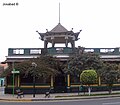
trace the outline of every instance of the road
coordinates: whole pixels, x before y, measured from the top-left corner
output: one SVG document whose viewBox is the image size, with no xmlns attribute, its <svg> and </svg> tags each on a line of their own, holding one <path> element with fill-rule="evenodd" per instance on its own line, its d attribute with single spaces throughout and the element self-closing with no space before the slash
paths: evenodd
<svg viewBox="0 0 120 105">
<path fill-rule="evenodd" d="M 120 98 L 107 98 L 103 99 L 104 98 L 100 99 L 89 99 L 77 100 L 73 100 L 67 101 L 69 100 L 63 101 L 50 101 L 48 102 L 49 101 L 45 102 L 38 102 L 40 101 L 34 102 L 0 102 L 0 105 L 120 105 Z"/>
</svg>

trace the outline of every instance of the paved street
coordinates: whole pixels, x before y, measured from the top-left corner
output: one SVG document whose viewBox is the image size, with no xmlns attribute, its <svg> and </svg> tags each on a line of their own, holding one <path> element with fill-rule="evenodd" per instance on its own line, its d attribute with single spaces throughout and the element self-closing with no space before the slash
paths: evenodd
<svg viewBox="0 0 120 105">
<path fill-rule="evenodd" d="M 59 101 L 61 100 L 57 101 L 50 101 L 44 102 L 46 101 L 42 102 L 38 102 L 40 101 L 34 102 L 0 102 L 0 105 L 120 105 L 120 98 L 109 98 L 103 99 L 105 98 L 99 99 L 101 98 L 97 99 L 90 99 L 76 100 L 72 101 L 74 100 L 68 101 L 69 100 L 65 101 L 66 100 L 62 101 L 64 100 Z"/>
<path fill-rule="evenodd" d="M 34 99 L 32 94 L 27 95 L 26 93 L 25 97 L 20 99 L 20 98 L 17 99 L 15 94 L 14 96 L 14 98 L 12 94 L 4 94 L 4 87 L 0 87 L 0 105 L 120 105 L 120 94 L 107 96 L 103 95 L 104 96 L 78 96 L 78 93 L 59 93 L 51 94 L 50 98 L 45 98 L 45 95 L 43 94 L 36 94 L 36 96 Z M 98 93 L 96 94 L 109 93 L 104 91 L 104 92 L 92 92 L 92 94 L 95 94 Z M 114 93 L 119 92 L 120 92 L 120 91 L 113 91 Z M 55 97 L 57 96 L 63 96 L 61 97 Z M 73 95 L 76 95 L 74 98 Z M 79 93 L 82 94 L 84 93 Z"/>
</svg>

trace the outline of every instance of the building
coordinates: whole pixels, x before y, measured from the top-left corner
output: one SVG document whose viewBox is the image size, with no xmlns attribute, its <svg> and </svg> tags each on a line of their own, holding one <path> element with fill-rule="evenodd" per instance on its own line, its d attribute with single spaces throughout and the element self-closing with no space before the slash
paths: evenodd
<svg viewBox="0 0 120 105">
<path fill-rule="evenodd" d="M 55 57 L 57 57 L 61 59 L 61 61 L 67 61 L 67 60 L 72 54 L 79 53 L 80 49 L 80 47 L 75 47 L 75 42 L 79 40 L 79 37 L 78 37 L 82 30 L 81 30 L 77 32 L 73 32 L 73 29 L 72 29 L 68 31 L 65 27 L 61 25 L 60 20 L 59 23 L 50 31 L 46 30 L 46 33 L 43 33 L 36 31 L 40 36 L 40 40 L 44 41 L 44 48 L 9 48 L 8 51 L 8 56 L 6 56 L 6 63 L 7 61 L 8 65 L 12 65 L 14 63 L 18 63 L 28 59 L 40 57 L 38 56 L 43 55 L 51 55 Z M 38 81 L 38 85 L 37 82 L 35 87 L 36 89 L 36 93 L 43 93 L 51 88 L 54 92 L 58 92 L 59 89 L 61 93 L 62 91 L 66 92 L 71 90 L 70 89 L 73 91 L 81 85 L 79 84 L 77 84 L 71 83 L 69 74 L 68 74 L 64 76 L 52 77 L 52 75 L 46 83 L 43 83 L 42 80 L 36 80 Z M 33 93 L 33 83 L 31 82 L 30 81 L 33 81 L 31 77 L 29 77 L 26 79 L 22 78 L 22 75 L 16 74 L 14 82 L 14 86 L 12 85 L 13 81 L 12 74 L 13 76 L 12 72 L 11 74 L 8 78 L 7 76 L 6 83 L 5 92 L 8 93 L 12 93 L 14 87 L 15 89 L 19 88 L 23 89 L 25 93 Z M 109 62 L 120 62 L 120 48 L 84 48 L 84 51 L 87 52 L 94 52 L 99 54 L 102 60 Z M 56 44 L 63 44 L 66 46 L 64 47 L 55 47 Z M 48 43 L 50 43 L 52 47 L 48 47 Z M 68 47 L 68 45 L 69 44 L 72 46 Z M 29 80 L 29 83 L 28 82 L 27 80 Z M 41 85 L 40 83 L 41 81 Z"/>
<path fill-rule="evenodd" d="M 57 57 L 58 57 L 62 60 L 60 61 L 66 61 L 69 57 L 71 54 L 75 53 L 75 40 L 76 42 L 79 38 L 78 37 L 81 31 L 74 33 L 73 30 L 68 31 L 66 28 L 61 25 L 61 23 L 58 23 L 58 25 L 54 27 L 51 31 L 47 31 L 46 33 L 39 33 L 37 30 L 37 32 L 40 36 L 41 40 L 44 41 L 44 48 L 9 48 L 8 51 L 8 56 L 6 58 L 6 63 L 7 61 L 8 65 L 12 65 L 14 63 L 21 62 L 28 59 L 32 58 L 36 58 L 40 56 L 41 55 L 51 55 Z M 64 88 L 63 91 L 65 91 L 65 88 L 69 88 L 70 84 L 70 80 L 69 75 L 65 77 L 62 76 L 58 77 L 51 77 L 50 82 L 49 80 L 48 85 L 37 86 L 40 91 L 41 89 L 44 93 L 45 88 L 49 89 L 50 88 L 54 89 L 54 88 L 58 87 L 57 88 L 60 86 L 56 86 L 61 84 L 62 88 Z M 32 90 L 32 86 L 22 84 L 22 76 L 17 75 L 16 78 L 15 87 L 20 87 L 22 88 L 31 87 Z M 7 77 L 7 84 L 5 89 L 8 94 L 12 88 L 12 77 L 10 76 L 11 77 Z M 63 44 L 66 46 L 64 47 L 55 47 L 55 44 Z M 48 43 L 51 43 L 52 45 L 53 46 L 48 48 Z M 27 92 L 25 93 L 31 93 L 30 92 L 30 91 L 28 92 L 28 88 L 27 90 L 23 89 Z M 69 42 L 71 45 L 71 47 L 68 47 Z M 67 80 L 65 83 L 65 79 Z M 56 85 L 53 84 L 55 83 Z M 63 82 L 64 80 L 64 84 Z M 42 90 L 41 88 L 42 86 Z M 43 88 L 44 86 L 44 90 Z M 58 88 L 57 90 L 59 90 Z"/>
<path fill-rule="evenodd" d="M 6 63 L 1 62 L 0 65 L 0 76 L 8 66 Z M 4 77 L 0 77 L 0 85 L 1 87 L 4 86 L 5 82 L 5 78 Z"/>
<path fill-rule="evenodd" d="M 74 33 L 73 30 L 68 31 L 68 30 L 59 23 L 58 24 L 58 25 L 54 27 L 51 31 L 47 31 L 46 33 L 41 33 L 37 31 L 37 32 L 40 36 L 40 38 L 43 42 L 44 40 L 44 48 L 9 48 L 8 51 L 8 55 L 6 58 L 6 63 L 7 61 L 8 65 L 12 65 L 14 63 L 21 62 L 28 59 L 40 57 L 38 56 L 42 55 L 51 55 L 57 57 L 61 59 L 61 61 L 67 61 L 67 60 L 71 55 L 75 53 L 79 53 L 80 49 L 80 47 L 75 47 L 75 40 L 76 42 L 79 38 L 78 37 L 81 31 Z M 70 91 L 75 91 L 75 88 L 79 88 L 78 87 L 80 84 L 71 83 L 70 79 L 70 75 L 69 74 L 65 76 L 51 77 L 49 79 L 46 83 L 42 83 L 42 81 L 38 80 L 39 81 L 35 88 L 37 93 L 43 93 L 51 88 L 55 92 L 59 92 L 58 90 L 66 92 L 72 90 Z M 84 51 L 87 52 L 94 52 L 99 54 L 102 60 L 109 62 L 120 62 L 120 48 L 84 48 Z M 27 80 L 31 80 L 31 83 L 25 83 L 29 81 L 27 81 L 18 74 L 17 74 L 15 78 L 15 81 L 14 88 L 20 88 L 24 90 L 26 94 L 27 93 L 32 93 L 33 87 L 33 85 L 31 77 L 27 78 Z M 6 93 L 11 93 L 12 91 L 13 86 L 12 83 L 12 74 L 8 79 L 8 76 L 6 80 L 7 84 L 5 90 Z M 55 47 L 55 44 L 61 44 L 61 43 L 65 45 L 65 47 Z M 48 43 L 51 43 L 52 47 L 49 47 L 48 49 Z M 68 47 L 69 42 L 71 45 L 71 47 Z M 41 82 L 41 84 L 38 83 Z"/>
</svg>

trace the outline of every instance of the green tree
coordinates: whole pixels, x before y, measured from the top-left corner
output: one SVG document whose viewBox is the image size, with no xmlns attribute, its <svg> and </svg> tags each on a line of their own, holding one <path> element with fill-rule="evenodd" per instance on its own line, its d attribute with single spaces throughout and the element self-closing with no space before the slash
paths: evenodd
<svg viewBox="0 0 120 105">
<path fill-rule="evenodd" d="M 119 76 L 119 74 L 118 65 L 114 64 L 106 63 L 104 66 L 104 70 L 102 74 L 103 82 L 105 82 L 107 85 L 109 89 L 107 90 L 109 90 L 109 94 L 111 94 L 113 85 L 115 83 L 117 83 Z"/>
<path fill-rule="evenodd" d="M 59 67 L 60 68 L 59 60 L 53 57 L 49 56 L 42 56 L 39 58 L 37 58 L 24 61 L 20 63 L 15 63 L 14 66 L 15 69 L 20 71 L 21 74 L 24 74 L 24 76 L 28 76 L 30 74 L 31 76 L 35 75 L 37 78 L 41 77 L 41 76 L 46 78 L 52 75 L 56 75 L 60 73 Z M 8 69 L 4 72 L 4 75 L 8 75 L 12 73 L 10 72 L 14 69 L 13 68 L 11 64 Z M 32 62 L 35 62 L 37 66 L 33 68 L 32 66 Z"/>
<path fill-rule="evenodd" d="M 72 75 L 76 77 L 80 74 L 81 74 L 81 73 L 83 70 L 92 69 L 96 70 L 100 75 L 100 71 L 102 68 L 103 62 L 100 58 L 98 54 L 93 53 L 89 53 L 81 51 L 83 52 L 79 54 L 77 54 L 71 57 L 68 61 L 66 66 L 64 70 L 64 72 L 68 73 L 68 72 Z"/>
<path fill-rule="evenodd" d="M 81 83 L 85 85 L 88 85 L 89 96 L 91 91 L 90 85 L 95 84 L 97 81 L 97 74 L 95 70 L 85 70 L 81 73 L 80 77 Z"/>
</svg>

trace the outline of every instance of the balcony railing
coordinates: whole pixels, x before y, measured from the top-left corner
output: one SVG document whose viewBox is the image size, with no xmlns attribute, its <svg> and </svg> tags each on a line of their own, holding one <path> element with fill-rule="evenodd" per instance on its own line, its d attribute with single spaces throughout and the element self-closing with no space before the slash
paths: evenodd
<svg viewBox="0 0 120 105">
<path fill-rule="evenodd" d="M 8 56 L 21 55 L 27 55 L 25 56 L 30 55 L 40 55 L 41 54 L 41 50 L 43 49 L 39 48 L 9 48 L 8 51 Z"/>
<path fill-rule="evenodd" d="M 120 48 L 85 48 L 84 51 L 87 52 L 92 52 L 97 53 L 101 55 L 119 55 L 120 53 Z"/>
<path fill-rule="evenodd" d="M 76 50 L 71 49 L 73 48 L 65 47 L 58 47 L 52 48 L 53 47 L 45 49 L 43 48 L 9 48 L 8 51 L 8 56 L 15 56 L 13 55 L 18 56 L 16 55 L 21 56 L 19 55 L 26 56 L 34 55 L 49 54 L 53 55 L 56 54 L 61 54 L 59 55 L 66 54 L 70 54 L 77 53 L 77 51 L 81 50 L 77 48 L 76 49 Z M 101 55 L 120 55 L 120 48 L 84 48 L 83 50 L 86 52 L 90 52 L 97 53 Z"/>
</svg>

